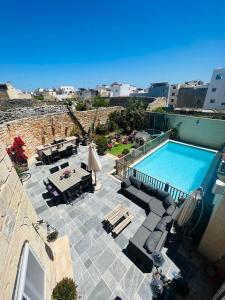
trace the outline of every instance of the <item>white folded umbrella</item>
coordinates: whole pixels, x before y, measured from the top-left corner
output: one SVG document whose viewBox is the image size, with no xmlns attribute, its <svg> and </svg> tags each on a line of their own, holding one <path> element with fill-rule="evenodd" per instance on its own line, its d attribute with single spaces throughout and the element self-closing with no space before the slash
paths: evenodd
<svg viewBox="0 0 225 300">
<path fill-rule="evenodd" d="M 199 193 L 199 190 L 196 190 L 189 195 L 189 196 L 180 207 L 180 211 L 176 219 L 177 222 L 179 226 L 184 226 L 191 218 L 196 207 L 197 203 L 201 196 Z"/>
<path fill-rule="evenodd" d="M 102 166 L 98 155 L 96 149 L 95 145 L 92 142 L 89 146 L 89 150 L 88 163 L 88 170 L 90 171 L 94 171 L 95 177 L 95 184 L 97 183 L 96 178 L 96 172 L 102 170 Z"/>
</svg>

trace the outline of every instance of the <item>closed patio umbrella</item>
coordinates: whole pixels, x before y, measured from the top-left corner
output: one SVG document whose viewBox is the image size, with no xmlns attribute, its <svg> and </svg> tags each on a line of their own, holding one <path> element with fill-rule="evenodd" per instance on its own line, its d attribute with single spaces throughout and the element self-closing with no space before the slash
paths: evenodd
<svg viewBox="0 0 225 300">
<path fill-rule="evenodd" d="M 95 186 L 97 183 L 96 176 L 96 172 L 102 170 L 102 166 L 98 155 L 96 149 L 95 145 L 92 142 L 89 146 L 89 150 L 88 163 L 88 170 L 90 171 L 94 171 L 95 177 Z"/>
<path fill-rule="evenodd" d="M 201 189 L 197 189 L 189 195 L 189 197 L 185 200 L 180 209 L 180 211 L 176 219 L 177 221 L 177 223 L 180 227 L 183 226 L 188 223 L 192 216 L 198 202 L 198 200 L 202 199 L 202 193 Z"/>
</svg>

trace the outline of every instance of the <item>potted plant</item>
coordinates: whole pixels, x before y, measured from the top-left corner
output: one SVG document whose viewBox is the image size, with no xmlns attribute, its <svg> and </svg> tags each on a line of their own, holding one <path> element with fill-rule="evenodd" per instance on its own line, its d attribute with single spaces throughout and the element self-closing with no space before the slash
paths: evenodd
<svg viewBox="0 0 225 300">
<path fill-rule="evenodd" d="M 70 177 L 71 173 L 72 172 L 68 169 L 65 169 L 63 172 L 64 177 L 66 178 Z"/>
<path fill-rule="evenodd" d="M 68 277 L 64 278 L 59 282 L 57 284 L 53 290 L 52 295 L 52 299 L 55 300 L 76 300 L 77 298 L 77 287 L 73 279 L 71 278 L 66 278 Z"/>
<path fill-rule="evenodd" d="M 18 174 L 18 175 L 22 172 L 27 170 L 28 168 L 27 158 L 28 158 L 25 153 L 25 151 L 22 147 L 26 145 L 20 136 L 17 137 L 15 137 L 14 140 L 13 145 L 7 148 L 6 150 L 11 159 Z"/>
</svg>

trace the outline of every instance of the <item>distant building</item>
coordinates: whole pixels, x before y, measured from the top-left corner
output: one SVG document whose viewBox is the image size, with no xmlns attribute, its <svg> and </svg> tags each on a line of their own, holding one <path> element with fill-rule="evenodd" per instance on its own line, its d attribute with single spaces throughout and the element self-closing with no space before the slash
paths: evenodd
<svg viewBox="0 0 225 300">
<path fill-rule="evenodd" d="M 147 96 L 150 97 L 155 97 L 155 98 L 159 97 L 163 97 L 168 98 L 169 88 L 169 83 L 167 82 L 163 82 L 159 83 L 151 83 L 150 87 L 148 89 Z"/>
<path fill-rule="evenodd" d="M 109 86 L 107 85 L 100 85 L 102 86 L 97 86 L 96 89 L 98 92 L 98 96 L 103 97 L 110 97 L 110 94 L 111 90 Z"/>
<path fill-rule="evenodd" d="M 128 84 L 114 82 L 111 86 L 111 90 L 110 97 L 126 97 L 133 93 L 136 89 L 137 88 L 133 86 Z"/>
<path fill-rule="evenodd" d="M 174 84 L 170 85 L 168 98 L 167 105 L 169 106 L 173 106 L 174 108 L 179 107 L 181 107 L 181 105 L 187 105 L 183 107 L 194 107 L 195 103 L 199 103 L 197 107 L 200 107 L 203 100 L 204 103 L 205 92 L 207 91 L 207 87 L 202 80 L 193 80 L 192 81 L 188 81 L 184 83 L 180 84 Z M 196 100 L 197 98 L 195 97 L 198 97 L 198 101 Z M 184 90 L 184 89 L 188 89 L 189 90 Z M 191 97 L 193 97 L 192 101 Z M 187 106 L 190 105 L 192 106 Z"/>
<path fill-rule="evenodd" d="M 11 85 L 12 84 L 8 82 L 6 83 L 0 83 L 0 99 L 31 99 L 31 93 L 25 92 L 21 92 L 23 91 L 18 90 Z"/>
<path fill-rule="evenodd" d="M 215 69 L 213 72 L 210 84 L 209 84 L 207 93 L 206 98 L 204 104 L 204 109 L 206 109 L 225 110 L 225 68 L 221 68 L 219 69 Z"/>
<path fill-rule="evenodd" d="M 78 98 L 84 100 L 89 100 L 97 96 L 98 95 L 98 91 L 93 89 L 89 89 L 81 88 L 76 92 Z"/>
<path fill-rule="evenodd" d="M 72 86 L 61 86 L 59 89 L 60 93 L 69 95 L 74 94 L 75 94 L 75 90 L 76 91 L 74 87 Z"/>
</svg>

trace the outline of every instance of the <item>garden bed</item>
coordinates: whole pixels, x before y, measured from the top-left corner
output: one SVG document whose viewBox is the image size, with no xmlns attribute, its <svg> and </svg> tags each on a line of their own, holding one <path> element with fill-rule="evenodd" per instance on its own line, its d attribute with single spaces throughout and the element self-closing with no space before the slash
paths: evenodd
<svg viewBox="0 0 225 300">
<path fill-rule="evenodd" d="M 122 154 L 122 153 L 125 149 L 129 149 L 130 150 L 134 145 L 133 143 L 123 144 L 124 143 L 120 143 L 116 146 L 114 146 L 109 150 L 107 152 L 115 156 L 118 156 Z"/>
</svg>

